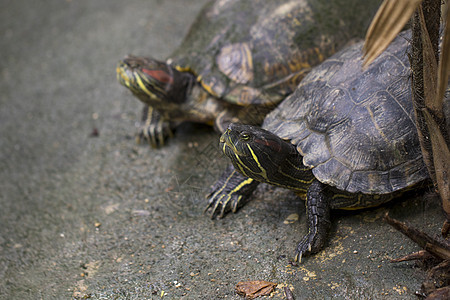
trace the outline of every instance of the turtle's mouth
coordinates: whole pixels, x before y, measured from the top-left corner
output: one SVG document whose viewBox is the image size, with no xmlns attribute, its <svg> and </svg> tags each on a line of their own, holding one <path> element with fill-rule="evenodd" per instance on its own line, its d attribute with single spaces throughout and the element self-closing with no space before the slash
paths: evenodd
<svg viewBox="0 0 450 300">
<path fill-rule="evenodd" d="M 125 61 L 120 61 L 116 68 L 117 79 L 119 83 L 127 88 L 141 100 L 145 103 L 150 105 L 154 105 L 160 103 L 165 96 L 165 90 L 154 85 L 150 77 L 145 74 L 138 68 L 131 66 Z"/>
<path fill-rule="evenodd" d="M 122 61 L 117 65 L 116 69 L 117 79 L 119 82 L 121 84 L 128 88 L 130 88 L 130 76 L 128 68 L 126 68 Z"/>
<path fill-rule="evenodd" d="M 127 65 L 125 62 L 121 61 L 118 65 L 116 69 L 117 78 L 118 82 L 129 89 L 134 93 L 138 94 L 140 93 L 144 93 L 147 89 L 148 88 L 143 89 L 141 84 L 140 86 L 138 83 L 138 79 L 137 77 L 139 76 L 134 69 Z M 147 94 L 151 92 L 146 93 Z"/>
<path fill-rule="evenodd" d="M 232 139 L 229 129 L 227 129 L 222 135 L 220 138 L 219 143 L 220 143 L 220 147 L 225 155 L 232 159 L 236 157 L 237 156 L 247 156 L 243 152 L 238 149 L 233 142 Z"/>
</svg>

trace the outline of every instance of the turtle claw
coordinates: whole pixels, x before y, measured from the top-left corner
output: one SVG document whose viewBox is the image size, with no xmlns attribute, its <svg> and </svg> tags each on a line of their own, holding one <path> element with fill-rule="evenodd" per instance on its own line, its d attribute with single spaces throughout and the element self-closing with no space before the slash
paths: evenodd
<svg viewBox="0 0 450 300">
<path fill-rule="evenodd" d="M 211 219 L 214 219 L 215 217 L 222 218 L 230 211 L 236 213 L 238 209 L 248 198 L 256 188 L 259 183 L 252 179 L 246 177 L 235 171 L 233 167 L 230 165 L 223 174 L 221 178 L 216 182 L 212 188 L 211 192 L 207 195 L 208 201 L 207 207 L 205 208 L 204 213 L 211 209 Z"/>
<path fill-rule="evenodd" d="M 158 124 L 145 124 L 141 126 L 138 132 L 138 135 L 136 140 L 138 144 L 141 144 L 143 140 L 146 140 L 152 148 L 158 148 L 165 145 L 165 139 L 172 137 L 173 133 L 170 127 L 170 122 L 161 122 Z"/>
<path fill-rule="evenodd" d="M 302 255 L 302 253 L 296 253 L 295 257 L 294 258 L 294 262 L 296 262 L 301 263 Z"/>
<path fill-rule="evenodd" d="M 301 260 L 304 255 L 316 252 L 321 249 L 321 245 L 313 247 L 316 241 L 316 235 L 311 233 L 305 235 L 301 241 L 297 246 L 294 261 L 297 262 L 301 263 Z"/>
<path fill-rule="evenodd" d="M 220 219 L 224 217 L 227 212 L 231 211 L 234 213 L 236 212 L 240 201 L 242 199 L 242 195 L 238 195 L 231 193 L 229 194 L 225 193 L 221 190 L 210 193 L 207 197 L 209 198 L 209 202 L 204 212 L 207 212 L 212 207 L 210 217 L 213 220 L 216 216 Z"/>
<path fill-rule="evenodd" d="M 161 114 L 152 107 L 147 105 L 145 105 L 143 109 L 142 116 L 142 124 L 139 129 L 136 141 L 139 145 L 143 140 L 149 141 L 148 142 L 152 148 L 156 148 L 164 146 L 165 140 L 173 136 L 173 129 L 176 125 L 174 123 L 166 120 L 161 116 Z"/>
</svg>

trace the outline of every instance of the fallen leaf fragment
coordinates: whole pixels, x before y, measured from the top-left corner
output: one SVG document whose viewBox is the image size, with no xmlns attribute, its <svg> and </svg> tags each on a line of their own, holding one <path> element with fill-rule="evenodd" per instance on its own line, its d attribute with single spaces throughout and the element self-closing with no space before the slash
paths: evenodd
<svg viewBox="0 0 450 300">
<path fill-rule="evenodd" d="M 386 213 L 385 218 L 386 222 L 402 233 L 407 236 L 425 250 L 433 255 L 437 258 L 444 260 L 450 259 L 450 244 L 444 241 L 441 241 L 429 236 L 423 232 L 418 230 L 407 224 L 392 218 Z"/>
<path fill-rule="evenodd" d="M 299 220 L 299 215 L 294 213 L 294 214 L 289 215 L 283 222 L 285 224 L 289 224 L 294 223 Z"/>
<path fill-rule="evenodd" d="M 426 300 L 435 300 L 446 299 L 450 299 L 450 286 L 445 286 L 447 287 L 440 288 L 436 290 L 427 297 Z"/>
<path fill-rule="evenodd" d="M 293 295 L 292 292 L 289 287 L 285 286 L 284 289 L 286 300 L 295 300 Z"/>
<path fill-rule="evenodd" d="M 391 262 L 392 263 L 402 262 L 407 261 L 423 259 L 429 259 L 433 257 L 434 256 L 427 251 L 425 250 L 420 250 L 420 251 L 413 253 L 407 255 L 396 259 L 392 259 Z"/>
<path fill-rule="evenodd" d="M 237 283 L 235 289 L 238 294 L 242 296 L 246 299 L 254 299 L 260 296 L 264 296 L 268 295 L 273 291 L 277 284 L 275 283 L 270 282 L 262 280 L 258 280 L 254 281 L 244 281 Z"/>
<path fill-rule="evenodd" d="M 385 219 L 389 224 L 407 236 L 423 248 L 425 249 L 398 259 L 392 260 L 392 262 L 397 262 L 415 259 L 425 261 L 429 261 L 429 263 L 436 264 L 436 260 L 441 262 L 436 265 L 427 271 L 427 275 L 421 287 L 422 292 L 418 295 L 422 295 L 428 299 L 450 299 L 449 295 L 450 291 L 450 244 L 446 241 L 442 241 L 427 235 L 423 232 L 397 220 L 390 217 L 386 213 Z M 426 268 L 430 268 L 429 264 Z"/>
</svg>

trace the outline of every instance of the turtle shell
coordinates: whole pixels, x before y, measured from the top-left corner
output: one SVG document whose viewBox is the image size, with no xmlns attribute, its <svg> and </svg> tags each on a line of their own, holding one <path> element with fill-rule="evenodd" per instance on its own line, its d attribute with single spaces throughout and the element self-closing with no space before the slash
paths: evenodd
<svg viewBox="0 0 450 300">
<path fill-rule="evenodd" d="M 321 0 L 317 1 L 295 0 L 290 1 L 268 0 L 218 0 L 210 3 L 202 10 L 181 45 L 170 57 L 169 62 L 179 70 L 193 72 L 205 89 L 213 96 L 237 105 L 272 105 L 277 103 L 294 90 L 300 81 L 312 66 L 316 65 L 332 54 L 350 39 L 356 37 L 362 37 L 371 17 L 375 12 L 380 0 L 361 1 L 347 0 L 329 1 Z M 350 2 L 354 2 L 352 13 L 348 13 L 347 7 Z"/>
<path fill-rule="evenodd" d="M 295 92 L 266 117 L 263 127 L 296 145 L 305 165 L 311 167 L 314 175 L 319 181 L 349 192 L 360 192 L 370 194 L 382 194 L 394 192 L 428 178 L 428 172 L 423 161 L 416 128 L 411 98 L 410 69 L 407 55 L 411 33 L 407 32 L 397 37 L 383 54 L 366 69 L 362 69 L 362 43 L 356 44 L 336 54 L 324 62 L 305 77 Z"/>
</svg>

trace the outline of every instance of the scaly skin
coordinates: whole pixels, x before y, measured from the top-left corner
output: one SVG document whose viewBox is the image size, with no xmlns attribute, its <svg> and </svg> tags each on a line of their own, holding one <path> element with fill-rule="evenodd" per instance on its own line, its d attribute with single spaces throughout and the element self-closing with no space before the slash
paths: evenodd
<svg viewBox="0 0 450 300">
<path fill-rule="evenodd" d="M 117 70 L 119 82 L 129 89 L 138 99 L 160 113 L 158 117 L 154 113 L 148 114 L 140 133 L 140 137 L 146 137 L 154 147 L 161 145 L 174 127 L 172 122 L 190 121 L 213 125 L 221 134 L 231 122 L 260 125 L 265 115 L 294 90 L 302 79 L 311 69 L 343 46 L 350 40 L 364 35 L 365 28 L 376 10 L 379 0 L 367 0 L 363 2 L 352 0 L 248 0 L 244 1 L 228 0 L 217 0 L 208 2 L 199 14 L 181 44 L 164 62 L 149 58 L 129 56 L 119 63 Z M 350 4 L 352 13 L 347 9 Z"/>
<path fill-rule="evenodd" d="M 350 193 L 338 190 L 322 183 L 315 179 L 309 167 L 303 165 L 303 158 L 294 145 L 263 129 L 254 126 L 246 125 L 231 124 L 220 139 L 220 147 L 233 164 L 235 170 L 243 174 L 242 178 L 227 185 L 228 190 L 239 192 L 239 186 L 246 180 L 253 179 L 257 182 L 262 182 L 290 189 L 299 193 L 306 193 L 307 223 L 307 234 L 301 239 L 296 248 L 295 255 L 295 261 L 301 261 L 302 256 L 320 251 L 326 243 L 331 224 L 330 217 L 330 209 L 340 209 L 375 206 L 392 199 L 393 195 L 366 195 L 358 193 Z M 238 200 L 243 201 L 252 194 L 247 192 Z M 220 201 L 210 202 L 209 206 L 221 206 Z M 223 176 L 219 182 L 224 181 Z M 227 194 L 220 197 L 226 198 Z"/>
</svg>

